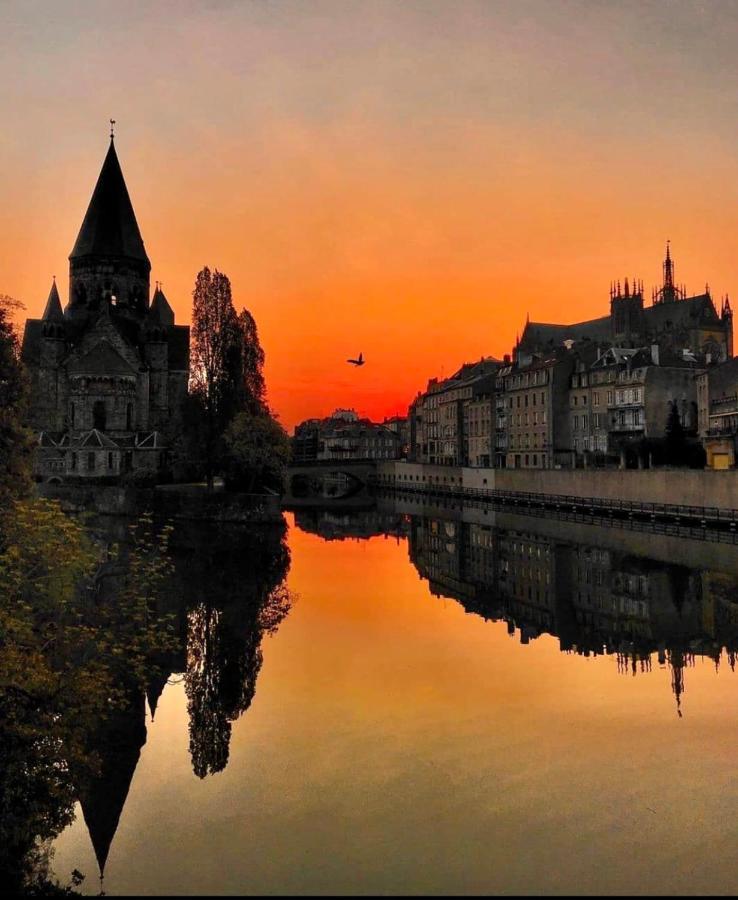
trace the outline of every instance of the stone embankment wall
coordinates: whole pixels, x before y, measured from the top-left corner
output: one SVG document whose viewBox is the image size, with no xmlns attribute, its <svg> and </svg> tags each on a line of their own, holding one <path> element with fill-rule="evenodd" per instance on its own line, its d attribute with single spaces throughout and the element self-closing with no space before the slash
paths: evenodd
<svg viewBox="0 0 738 900">
<path fill-rule="evenodd" d="M 726 509 L 738 509 L 738 471 L 693 470 L 682 469 L 616 470 L 522 470 L 440 467 L 394 461 L 378 463 L 377 474 L 379 484 L 403 486 L 418 489 L 436 487 L 492 490 L 629 501 L 644 503 L 669 504 Z"/>
</svg>

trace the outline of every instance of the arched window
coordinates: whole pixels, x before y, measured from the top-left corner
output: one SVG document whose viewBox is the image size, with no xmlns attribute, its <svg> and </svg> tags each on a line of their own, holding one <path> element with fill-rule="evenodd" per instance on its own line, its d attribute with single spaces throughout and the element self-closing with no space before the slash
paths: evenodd
<svg viewBox="0 0 738 900">
<path fill-rule="evenodd" d="M 100 431 L 104 431 L 106 428 L 106 409 L 104 401 L 98 399 L 93 406 L 93 427 Z"/>
</svg>

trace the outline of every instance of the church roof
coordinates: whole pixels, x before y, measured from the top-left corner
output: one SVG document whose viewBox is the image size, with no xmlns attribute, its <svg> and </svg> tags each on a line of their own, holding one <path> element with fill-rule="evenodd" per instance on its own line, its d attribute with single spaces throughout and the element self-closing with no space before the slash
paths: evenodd
<svg viewBox="0 0 738 900">
<path fill-rule="evenodd" d="M 693 327 L 701 322 L 719 323 L 720 321 L 712 300 L 709 294 L 702 294 L 680 300 L 655 304 L 644 309 L 644 315 L 647 326 L 660 331 L 669 323 L 671 327 Z"/>
<path fill-rule="evenodd" d="M 104 375 L 108 376 L 121 375 L 131 376 L 136 374 L 133 368 L 107 340 L 101 340 L 81 358 L 71 361 L 68 367 L 69 374 L 84 375 Z"/>
<path fill-rule="evenodd" d="M 45 309 L 42 318 L 43 321 L 54 321 L 63 322 L 64 318 L 60 298 L 55 280 L 54 280 L 50 291 Z"/>
<path fill-rule="evenodd" d="M 151 306 L 149 312 L 149 317 L 152 322 L 159 322 L 166 326 L 170 326 L 174 325 L 174 313 L 166 297 L 158 284 L 153 296 Z"/>
<path fill-rule="evenodd" d="M 119 449 L 118 445 L 110 438 L 97 429 L 93 429 L 81 436 L 78 445 L 81 450 L 83 448 L 88 449 L 94 448 L 109 449 Z"/>
<path fill-rule="evenodd" d="M 77 239 L 69 259 L 88 256 L 106 256 L 134 258 L 148 263 L 148 259 L 112 139 Z"/>
<path fill-rule="evenodd" d="M 555 347 L 561 345 L 565 340 L 582 341 L 580 340 L 606 341 L 610 339 L 611 326 L 609 315 L 597 319 L 566 325 L 544 323 L 528 322 L 521 337 L 520 344 L 520 349 L 537 349 L 545 347 Z"/>
</svg>

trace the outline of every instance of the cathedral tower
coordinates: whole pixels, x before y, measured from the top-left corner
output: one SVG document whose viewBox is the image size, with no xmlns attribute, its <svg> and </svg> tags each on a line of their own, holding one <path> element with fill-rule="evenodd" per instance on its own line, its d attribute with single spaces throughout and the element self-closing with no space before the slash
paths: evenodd
<svg viewBox="0 0 738 900">
<path fill-rule="evenodd" d="M 69 301 L 66 316 L 75 323 L 87 321 L 91 313 L 98 309 L 102 301 L 112 304 L 123 317 L 141 320 L 145 316 L 149 301 L 149 277 L 151 268 L 115 149 L 114 140 L 111 132 L 110 144 L 90 202 L 77 238 L 69 258 L 70 266 Z"/>
</svg>

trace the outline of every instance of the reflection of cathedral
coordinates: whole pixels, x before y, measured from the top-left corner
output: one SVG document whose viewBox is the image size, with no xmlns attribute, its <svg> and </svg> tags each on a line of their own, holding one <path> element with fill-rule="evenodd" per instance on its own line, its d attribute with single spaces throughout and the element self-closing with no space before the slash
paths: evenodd
<svg viewBox="0 0 738 900">
<path fill-rule="evenodd" d="M 239 527 L 208 532 L 190 522 L 175 529 L 170 542 L 175 566 L 170 601 L 178 625 L 179 649 L 168 658 L 152 661 L 152 671 L 144 689 L 132 683 L 128 688 L 129 702 L 125 708 L 116 711 L 86 739 L 101 762 L 95 777 L 82 777 L 78 796 L 102 877 L 110 850 L 147 735 L 146 704 L 152 721 L 170 673 L 183 673 L 189 714 L 190 754 L 194 773 L 201 778 L 224 769 L 228 760 L 232 723 L 251 706 L 262 661 L 261 645 L 264 636 L 275 630 L 289 610 L 289 597 L 283 585 L 289 565 L 284 526 Z"/>
<path fill-rule="evenodd" d="M 659 561 L 589 543 L 580 544 L 536 532 L 534 519 L 525 530 L 441 518 L 437 514 L 412 516 L 409 534 L 410 558 L 435 595 L 455 598 L 468 610 L 490 619 L 506 621 L 510 634 L 518 632 L 524 645 L 545 632 L 558 638 L 561 651 L 587 655 L 616 655 L 620 669 L 630 671 L 649 667 L 652 654 L 672 668 L 672 685 L 678 701 L 684 686 L 684 668 L 692 665 L 696 656 L 706 657 L 718 664 L 724 647 L 733 666 L 738 648 L 738 576 Z"/>
</svg>

